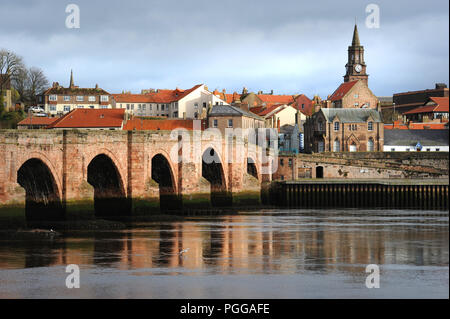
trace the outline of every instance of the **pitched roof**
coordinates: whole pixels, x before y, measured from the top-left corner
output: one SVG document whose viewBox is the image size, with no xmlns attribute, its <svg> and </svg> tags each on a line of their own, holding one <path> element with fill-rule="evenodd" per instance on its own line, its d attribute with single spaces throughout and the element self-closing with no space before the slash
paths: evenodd
<svg viewBox="0 0 450 319">
<path fill-rule="evenodd" d="M 329 100 L 334 101 L 342 99 L 353 87 L 358 81 L 359 80 L 354 80 L 356 81 L 345 82 L 340 85 L 334 92 L 330 97 Z"/>
<path fill-rule="evenodd" d="M 32 117 L 30 118 L 26 118 L 18 123 L 17 125 L 40 125 L 45 126 L 50 124 L 54 122 L 60 118 L 54 117 Z"/>
<path fill-rule="evenodd" d="M 85 95 L 108 95 L 110 94 L 106 91 L 100 88 L 86 88 L 70 87 L 66 88 L 59 86 L 57 87 L 52 87 L 46 90 L 43 94 L 46 95 L 50 95 L 54 94 L 59 95 L 78 95 L 76 94 Z"/>
<path fill-rule="evenodd" d="M 263 110 L 258 113 L 259 116 L 265 116 L 269 114 L 273 114 L 277 113 L 282 110 L 285 109 L 285 104 L 275 104 Z"/>
<path fill-rule="evenodd" d="M 122 124 L 124 119 L 125 109 L 75 109 L 58 119 L 50 125 L 49 124 L 48 128 L 102 128 L 111 127 L 118 128 L 122 127 Z"/>
<path fill-rule="evenodd" d="M 295 96 L 289 95 L 281 95 L 263 94 L 258 94 L 257 97 L 261 99 L 261 101 L 265 103 L 278 104 L 285 104 L 293 102 L 295 98 Z"/>
<path fill-rule="evenodd" d="M 350 108 L 346 109 L 338 108 L 321 108 L 321 112 L 323 113 L 325 117 L 328 122 L 332 122 L 336 116 L 339 120 L 339 121 L 343 123 L 361 123 L 366 122 L 370 116 L 374 122 L 382 122 L 380 113 L 376 110 L 372 109 L 366 109 Z"/>
<path fill-rule="evenodd" d="M 116 102 L 117 103 L 170 103 L 175 102 L 180 100 L 203 85 L 204 84 L 199 84 L 187 90 L 176 89 L 174 90 L 159 90 L 156 92 L 144 94 L 111 94 Z"/>
<path fill-rule="evenodd" d="M 424 105 L 413 109 L 406 112 L 403 114 L 417 114 L 421 113 L 442 112 L 449 112 L 449 98 L 447 97 L 430 97 L 428 102 Z"/>
<path fill-rule="evenodd" d="M 384 133 L 384 145 L 389 145 L 412 146 L 412 147 L 416 146 L 419 141 L 422 146 L 448 146 L 449 144 L 448 137 L 449 139 L 449 133 L 448 129 L 440 130 L 397 130 L 386 130 Z"/>
<path fill-rule="evenodd" d="M 169 119 L 157 120 L 147 119 L 135 118 L 131 120 L 128 120 L 125 124 L 122 130 L 166 130 L 170 131 L 175 129 L 179 129 L 181 128 L 189 130 L 193 130 L 194 126 L 194 120 L 176 119 Z M 206 125 L 206 120 L 201 120 L 201 124 L 200 127 L 203 131 Z"/>
<path fill-rule="evenodd" d="M 240 108 L 229 105 L 214 105 L 210 113 L 210 116 L 234 116 L 232 115 L 239 116 L 244 116 L 254 118 L 260 120 L 264 120 L 261 117 L 251 112 L 248 112 L 241 109 Z"/>
</svg>

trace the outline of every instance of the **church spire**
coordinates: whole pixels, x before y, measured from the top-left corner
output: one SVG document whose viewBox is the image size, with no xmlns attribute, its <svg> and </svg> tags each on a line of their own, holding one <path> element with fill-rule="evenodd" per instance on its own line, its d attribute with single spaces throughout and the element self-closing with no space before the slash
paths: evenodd
<svg viewBox="0 0 450 319">
<path fill-rule="evenodd" d="M 353 35 L 352 46 L 360 46 L 360 43 L 358 31 L 356 23 L 355 24 L 354 31 Z"/>
<path fill-rule="evenodd" d="M 71 68 L 71 72 L 70 83 L 69 87 L 72 88 L 74 87 L 73 75 L 73 71 Z"/>
</svg>

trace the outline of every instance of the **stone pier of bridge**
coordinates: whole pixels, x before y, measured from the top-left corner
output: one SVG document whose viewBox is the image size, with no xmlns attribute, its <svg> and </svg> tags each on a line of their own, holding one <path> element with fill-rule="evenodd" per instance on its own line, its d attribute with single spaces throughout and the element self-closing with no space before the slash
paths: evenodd
<svg viewBox="0 0 450 319">
<path fill-rule="evenodd" d="M 133 215 L 158 213 L 163 209 L 171 210 L 221 206 L 235 206 L 260 202 L 261 182 L 270 181 L 271 175 L 262 175 L 263 157 L 259 148 L 248 144 L 245 139 L 235 139 L 231 146 L 223 140 L 194 131 L 188 132 L 148 131 L 68 130 L 0 130 L 0 210 L 23 209 L 28 218 L 36 219 L 45 218 L 80 218 L 83 214 L 114 215 L 129 214 Z"/>
</svg>

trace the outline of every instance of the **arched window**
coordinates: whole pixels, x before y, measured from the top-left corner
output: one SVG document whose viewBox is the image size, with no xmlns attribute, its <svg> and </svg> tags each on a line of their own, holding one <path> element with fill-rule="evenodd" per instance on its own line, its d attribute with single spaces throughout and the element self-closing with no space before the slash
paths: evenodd
<svg viewBox="0 0 450 319">
<path fill-rule="evenodd" d="M 349 151 L 351 152 L 355 152 L 357 151 L 357 147 L 355 143 L 356 142 L 352 142 L 349 147 Z"/>
<path fill-rule="evenodd" d="M 373 138 L 369 138 L 367 146 L 367 150 L 370 152 L 373 152 L 374 150 L 374 143 Z"/>
<path fill-rule="evenodd" d="M 335 139 L 334 143 L 333 144 L 333 152 L 340 152 L 340 144 L 339 139 Z"/>
</svg>

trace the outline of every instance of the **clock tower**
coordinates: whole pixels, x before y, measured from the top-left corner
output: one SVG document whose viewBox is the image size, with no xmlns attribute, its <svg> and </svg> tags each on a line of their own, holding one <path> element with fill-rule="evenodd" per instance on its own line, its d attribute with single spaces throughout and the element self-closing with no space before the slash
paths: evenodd
<svg viewBox="0 0 450 319">
<path fill-rule="evenodd" d="M 358 32 L 357 25 L 355 24 L 353 36 L 352 45 L 348 47 L 348 61 L 346 65 L 346 74 L 344 77 L 344 82 L 349 82 L 357 80 L 362 80 L 368 86 L 368 74 L 366 74 L 366 65 L 364 59 L 364 47 L 360 45 L 359 36 Z"/>
</svg>

